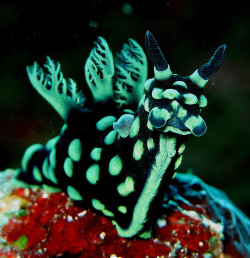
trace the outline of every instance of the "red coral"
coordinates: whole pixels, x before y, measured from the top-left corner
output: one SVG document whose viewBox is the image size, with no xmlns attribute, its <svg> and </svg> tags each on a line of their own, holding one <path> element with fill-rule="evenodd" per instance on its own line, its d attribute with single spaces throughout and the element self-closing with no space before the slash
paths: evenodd
<svg viewBox="0 0 250 258">
<path fill-rule="evenodd" d="M 62 254 L 77 255 L 80 257 L 109 257 L 113 255 L 125 257 L 154 257 L 161 256 L 168 257 L 169 253 L 183 257 L 191 257 L 194 253 L 201 256 L 204 253 L 210 250 L 209 240 L 216 235 L 208 226 L 204 226 L 201 220 L 189 216 L 184 214 L 180 211 L 175 211 L 167 217 L 163 216 L 164 226 L 156 228 L 155 234 L 155 238 L 146 240 L 138 239 L 131 240 L 119 237 L 113 224 L 106 218 L 72 204 L 69 198 L 63 193 L 59 193 L 49 194 L 41 190 L 35 191 L 28 191 L 24 189 L 17 189 L 14 194 L 31 201 L 27 214 L 23 216 L 10 219 L 8 223 L 3 227 L 1 235 L 9 244 L 14 246 L 21 253 L 23 257 L 44 257 Z M 17 242 L 22 236 L 26 236 L 28 242 L 21 249 Z M 204 211 L 199 215 L 204 214 Z"/>
</svg>

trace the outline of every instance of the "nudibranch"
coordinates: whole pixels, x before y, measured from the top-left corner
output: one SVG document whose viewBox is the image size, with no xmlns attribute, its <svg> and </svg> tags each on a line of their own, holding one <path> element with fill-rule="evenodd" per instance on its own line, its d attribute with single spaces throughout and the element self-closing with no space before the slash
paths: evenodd
<svg viewBox="0 0 250 258">
<path fill-rule="evenodd" d="M 163 202 L 163 197 L 169 183 L 181 163 L 183 154 L 189 135 L 202 136 L 206 130 L 206 125 L 200 114 L 202 109 L 207 105 L 207 99 L 202 93 L 205 85 L 210 77 L 217 72 L 223 62 L 226 46 L 222 45 L 215 52 L 211 59 L 189 76 L 183 77 L 172 73 L 154 36 L 147 30 L 146 35 L 146 47 L 148 54 L 154 65 L 154 78 L 147 80 L 147 61 L 145 53 L 138 43 L 131 39 L 124 46 L 122 51 L 114 58 L 105 38 L 99 37 L 87 60 L 85 67 L 86 80 L 93 96 L 93 105 L 92 109 L 85 107 L 85 96 L 77 91 L 76 83 L 71 79 L 65 80 L 61 71 L 59 63 L 55 63 L 48 57 L 45 66 L 47 73 L 35 62 L 33 66 L 27 68 L 28 76 L 32 85 L 55 109 L 65 122 L 62 128 L 60 135 L 48 141 L 45 145 L 35 144 L 29 147 L 25 152 L 15 182 L 31 185 L 39 185 L 48 191 L 65 191 L 73 200 L 82 202 L 85 206 L 110 218 L 116 227 L 118 234 L 123 237 L 131 237 L 138 236 L 144 238 L 149 238 Z"/>
</svg>

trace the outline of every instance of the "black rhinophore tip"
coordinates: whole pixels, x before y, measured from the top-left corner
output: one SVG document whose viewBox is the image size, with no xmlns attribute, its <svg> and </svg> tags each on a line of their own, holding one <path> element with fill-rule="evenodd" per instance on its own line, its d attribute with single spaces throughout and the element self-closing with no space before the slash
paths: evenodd
<svg viewBox="0 0 250 258">
<path fill-rule="evenodd" d="M 226 48 L 226 44 L 223 44 L 217 49 L 212 57 L 209 62 L 205 64 L 198 69 L 198 73 L 202 79 L 207 80 L 219 70 L 224 61 L 225 52 Z"/>
<path fill-rule="evenodd" d="M 165 70 L 168 68 L 168 64 L 164 57 L 158 44 L 155 38 L 151 32 L 150 31 L 146 31 L 145 42 L 147 51 L 156 69 L 156 70 L 161 71 Z"/>
</svg>

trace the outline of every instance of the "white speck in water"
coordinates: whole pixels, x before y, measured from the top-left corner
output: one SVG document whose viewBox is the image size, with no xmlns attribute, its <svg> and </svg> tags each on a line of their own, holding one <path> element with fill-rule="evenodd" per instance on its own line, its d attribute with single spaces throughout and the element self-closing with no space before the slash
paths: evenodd
<svg viewBox="0 0 250 258">
<path fill-rule="evenodd" d="M 133 12 L 133 7 L 130 3 L 126 2 L 124 3 L 123 3 L 122 7 L 122 11 L 123 11 L 125 15 L 131 15 Z"/>
</svg>

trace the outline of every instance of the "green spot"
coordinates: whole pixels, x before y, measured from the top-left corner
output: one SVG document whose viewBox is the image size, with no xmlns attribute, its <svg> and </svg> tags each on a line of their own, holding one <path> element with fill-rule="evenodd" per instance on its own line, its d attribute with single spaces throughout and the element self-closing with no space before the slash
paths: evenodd
<svg viewBox="0 0 250 258">
<path fill-rule="evenodd" d="M 60 134 L 62 134 L 60 135 L 64 134 L 65 130 L 68 128 L 67 124 L 64 124 L 62 127 Z"/>
<path fill-rule="evenodd" d="M 206 107 L 208 102 L 207 101 L 206 97 L 203 95 L 201 95 L 199 101 L 199 107 L 203 108 Z"/>
<path fill-rule="evenodd" d="M 132 138 L 138 135 L 140 127 L 140 120 L 138 116 L 134 119 L 134 120 L 131 127 L 129 134 L 130 138 Z"/>
<path fill-rule="evenodd" d="M 178 115 L 177 116 L 181 118 L 185 117 L 187 115 L 187 111 L 183 108 L 181 106 L 178 110 Z"/>
<path fill-rule="evenodd" d="M 61 189 L 57 187 L 50 186 L 45 184 L 43 184 L 42 187 L 46 192 L 51 193 L 61 192 Z"/>
<path fill-rule="evenodd" d="M 78 139 L 74 139 L 70 144 L 68 150 L 68 154 L 70 158 L 74 161 L 80 161 L 82 152 L 82 148 L 80 139 L 76 138 Z"/>
<path fill-rule="evenodd" d="M 124 214 L 128 213 L 127 212 L 127 207 L 125 206 L 119 206 L 118 209 L 118 211 Z"/>
<path fill-rule="evenodd" d="M 151 238 L 152 234 L 152 228 L 151 228 L 147 231 L 143 231 L 143 232 L 139 234 L 139 237 L 143 239 L 147 239 Z"/>
<path fill-rule="evenodd" d="M 189 94 L 185 94 L 183 95 L 185 104 L 192 105 L 197 104 L 198 100 L 196 96 L 194 94 L 188 93 Z"/>
<path fill-rule="evenodd" d="M 92 206 L 97 210 L 103 211 L 105 209 L 105 205 L 100 202 L 100 201 L 96 199 L 92 199 Z"/>
<path fill-rule="evenodd" d="M 35 166 L 33 169 L 33 171 L 32 171 L 34 179 L 39 182 L 42 182 L 42 175 L 39 169 Z"/>
<path fill-rule="evenodd" d="M 158 88 L 154 88 L 152 92 L 152 96 L 153 98 L 158 100 L 161 99 L 162 99 L 162 97 L 163 89 Z"/>
<path fill-rule="evenodd" d="M 109 172 L 112 176 L 116 176 L 117 175 L 121 172 L 123 165 L 121 158 L 117 155 L 115 156 L 110 160 L 109 167 Z"/>
<path fill-rule="evenodd" d="M 117 133 L 115 130 L 111 130 L 113 131 L 109 132 L 107 136 L 105 137 L 104 142 L 106 145 L 110 145 L 113 144 L 116 139 Z"/>
<path fill-rule="evenodd" d="M 19 247 L 21 250 L 25 249 L 28 242 L 28 237 L 25 235 L 21 235 L 14 243 L 14 245 Z"/>
<path fill-rule="evenodd" d="M 31 158 L 34 154 L 37 151 L 43 148 L 44 147 L 40 144 L 35 144 L 33 145 L 28 148 L 27 149 L 24 154 L 21 162 L 21 166 L 23 171 L 27 171 L 28 164 Z"/>
<path fill-rule="evenodd" d="M 67 157 L 64 162 L 63 168 L 64 168 L 65 173 L 68 177 L 72 177 L 73 173 L 73 161 L 68 157 Z"/>
<path fill-rule="evenodd" d="M 105 116 L 105 117 L 101 119 L 96 123 L 96 127 L 99 131 L 103 131 L 105 130 L 109 127 L 113 125 L 113 122 L 117 121 L 115 120 L 117 119 L 113 116 Z"/>
<path fill-rule="evenodd" d="M 182 160 L 182 156 L 180 156 L 176 161 L 175 163 L 174 170 L 177 170 L 181 164 Z"/>
<path fill-rule="evenodd" d="M 114 213 L 113 213 L 110 211 L 106 209 L 105 209 L 101 211 L 103 212 L 103 214 L 109 217 L 114 217 Z"/>
<path fill-rule="evenodd" d="M 153 130 L 154 129 L 151 123 L 148 121 L 147 123 L 147 127 L 149 130 Z"/>
<path fill-rule="evenodd" d="M 143 146 L 143 142 L 141 140 L 137 140 L 136 144 L 134 145 L 133 154 L 133 158 L 136 160 L 140 160 L 142 156 L 144 151 Z"/>
<path fill-rule="evenodd" d="M 81 194 L 73 187 L 69 185 L 67 187 L 67 192 L 70 198 L 74 200 L 80 201 L 83 200 Z"/>
<path fill-rule="evenodd" d="M 98 161 L 102 158 L 101 157 L 102 148 L 95 148 L 91 151 L 90 156 L 93 160 Z"/>
<path fill-rule="evenodd" d="M 58 184 L 58 180 L 57 179 L 54 171 L 52 167 L 50 165 L 48 170 L 49 176 L 49 178 L 53 183 Z"/>
<path fill-rule="evenodd" d="M 123 183 L 120 184 L 117 188 L 118 193 L 122 196 L 126 196 L 133 192 L 134 190 L 134 182 L 133 178 L 128 176 Z"/>
<path fill-rule="evenodd" d="M 140 106 L 144 106 L 145 102 L 145 94 L 144 94 L 141 99 L 138 105 L 140 108 Z"/>
<path fill-rule="evenodd" d="M 185 148 L 185 143 L 184 143 L 179 147 L 178 151 L 178 155 L 179 153 L 180 155 L 184 152 Z"/>
<path fill-rule="evenodd" d="M 176 173 L 178 172 L 175 172 L 172 177 L 173 180 L 176 176 L 178 174 Z"/>
<path fill-rule="evenodd" d="M 149 138 L 147 141 L 147 146 L 148 150 L 152 150 L 155 146 L 153 138 Z"/>
<path fill-rule="evenodd" d="M 148 79 L 145 83 L 144 86 L 145 90 L 149 90 L 150 86 L 154 80 L 154 78 L 150 78 L 152 79 Z"/>
<path fill-rule="evenodd" d="M 86 177 L 89 183 L 90 183 L 94 185 L 96 184 L 99 179 L 100 172 L 100 168 L 99 165 L 95 164 L 92 164 L 94 165 L 90 166 L 86 172 Z"/>
<path fill-rule="evenodd" d="M 187 88 L 187 86 L 185 82 L 183 81 L 177 81 L 172 85 L 175 86 L 181 86 L 185 88 Z"/>
<path fill-rule="evenodd" d="M 148 97 L 145 101 L 144 106 L 145 111 L 148 112 L 150 111 L 149 105 L 149 101 Z"/>
<path fill-rule="evenodd" d="M 166 109 L 162 108 L 163 109 L 156 107 L 150 111 L 149 117 L 148 119 L 150 123 L 151 123 L 153 127 L 158 128 L 162 128 L 167 122 L 171 115 L 170 114 Z"/>
<path fill-rule="evenodd" d="M 163 97 L 169 99 L 175 99 L 179 97 L 180 95 L 180 94 L 177 90 L 173 89 L 168 89 L 163 92 Z"/>
<path fill-rule="evenodd" d="M 54 148 L 51 152 L 49 156 L 49 161 L 51 166 L 54 168 L 56 167 L 56 149 Z"/>
<path fill-rule="evenodd" d="M 44 176 L 48 179 L 49 179 L 49 170 L 48 172 L 49 166 L 49 162 L 48 157 L 46 157 L 43 163 L 42 168 L 42 172 Z"/>
<path fill-rule="evenodd" d="M 45 146 L 46 149 L 49 150 L 53 150 L 51 149 L 55 148 L 56 145 L 60 137 L 61 136 L 57 136 L 47 142 Z"/>
<path fill-rule="evenodd" d="M 173 109 L 177 110 L 179 106 L 179 103 L 175 100 L 173 101 L 172 101 L 171 105 L 173 108 Z"/>
<path fill-rule="evenodd" d="M 190 129 L 190 130 L 195 136 L 199 136 L 203 135 L 206 131 L 206 125 L 203 119 L 199 115 L 197 116 L 192 116 L 187 119 L 184 124 L 185 124 L 186 127 Z"/>
</svg>

